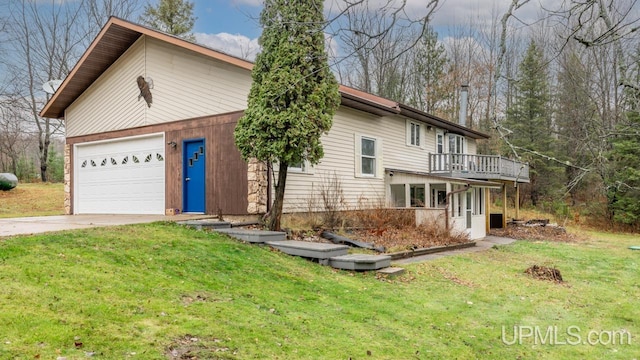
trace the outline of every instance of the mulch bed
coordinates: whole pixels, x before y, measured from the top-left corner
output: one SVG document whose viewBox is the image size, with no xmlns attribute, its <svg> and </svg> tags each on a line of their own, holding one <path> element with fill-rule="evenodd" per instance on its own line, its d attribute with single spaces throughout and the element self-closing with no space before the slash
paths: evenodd
<svg viewBox="0 0 640 360">
<path fill-rule="evenodd" d="M 359 241 L 372 243 L 377 246 L 384 246 L 388 252 L 426 248 L 466 243 L 470 241 L 467 236 L 451 236 L 447 237 L 441 236 L 433 236 L 429 231 L 422 227 L 409 227 L 401 229 L 388 229 L 381 233 L 374 231 L 360 230 L 355 232 L 350 236 Z"/>
<path fill-rule="evenodd" d="M 386 253 L 407 250 L 414 250 L 418 249 L 467 243 L 471 240 L 465 235 L 453 236 L 445 236 L 441 234 L 435 234 L 427 228 L 423 227 L 406 227 L 401 229 L 392 228 L 381 230 L 351 230 L 346 233 L 339 234 L 350 239 L 374 244 L 376 246 L 382 246 L 386 248 Z M 293 240 L 328 243 L 332 242 L 319 236 L 321 232 L 300 231 L 289 232 L 289 238 Z"/>
</svg>

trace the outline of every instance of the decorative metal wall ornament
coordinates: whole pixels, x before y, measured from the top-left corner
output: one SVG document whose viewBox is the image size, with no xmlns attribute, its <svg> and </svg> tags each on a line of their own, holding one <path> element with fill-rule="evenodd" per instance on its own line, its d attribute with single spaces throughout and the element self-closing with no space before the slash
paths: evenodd
<svg viewBox="0 0 640 360">
<path fill-rule="evenodd" d="M 138 97 L 138 102 L 143 97 L 148 106 L 150 109 L 152 102 L 152 95 L 150 90 L 153 89 L 153 80 L 149 77 L 145 78 L 142 76 L 138 76 L 137 81 L 138 88 L 140 89 L 140 93 Z"/>
</svg>

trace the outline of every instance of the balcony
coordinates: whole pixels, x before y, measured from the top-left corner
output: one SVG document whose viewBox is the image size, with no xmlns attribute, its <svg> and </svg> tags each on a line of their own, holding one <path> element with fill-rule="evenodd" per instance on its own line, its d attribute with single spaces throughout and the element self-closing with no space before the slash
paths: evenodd
<svg viewBox="0 0 640 360">
<path fill-rule="evenodd" d="M 481 155 L 459 154 L 452 153 L 444 154 L 435 154 L 429 153 L 429 173 L 459 178 L 464 178 L 490 180 L 502 180 L 522 182 L 527 183 L 530 181 L 529 176 L 529 166 L 528 164 L 494 155 Z"/>
</svg>

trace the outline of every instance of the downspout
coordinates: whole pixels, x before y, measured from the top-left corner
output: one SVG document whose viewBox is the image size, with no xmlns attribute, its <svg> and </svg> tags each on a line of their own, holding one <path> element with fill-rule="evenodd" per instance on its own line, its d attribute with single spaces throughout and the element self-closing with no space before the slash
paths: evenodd
<svg viewBox="0 0 640 360">
<path fill-rule="evenodd" d="M 449 220 L 449 216 L 450 208 L 449 210 L 450 200 L 451 196 L 455 194 L 467 191 L 470 187 L 470 183 L 466 183 L 464 188 L 458 190 L 452 191 L 446 194 L 446 201 L 445 206 L 446 204 L 445 211 L 445 223 L 447 232 L 449 232 L 450 228 Z"/>
</svg>

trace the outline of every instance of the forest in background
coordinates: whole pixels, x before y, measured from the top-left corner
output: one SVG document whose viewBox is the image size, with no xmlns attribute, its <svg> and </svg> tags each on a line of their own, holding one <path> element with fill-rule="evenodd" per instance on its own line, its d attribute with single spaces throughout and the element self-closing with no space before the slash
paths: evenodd
<svg viewBox="0 0 640 360">
<path fill-rule="evenodd" d="M 532 182 L 522 188 L 521 204 L 569 214 L 578 213 L 637 230 L 640 226 L 640 95 L 640 10 L 635 0 L 605 1 L 566 1 L 549 8 L 541 7 L 537 21 L 525 22 L 517 15 L 528 0 L 505 1 L 505 9 L 495 7 L 490 18 L 471 18 L 463 23 L 436 29 L 430 24 L 438 15 L 439 0 L 427 1 L 422 12 L 407 12 L 407 2 L 370 0 L 344 2 L 336 0 L 326 13 L 325 35 L 331 45 L 332 69 L 341 83 L 389 98 L 453 121 L 458 118 L 460 85 L 469 85 L 468 126 L 492 135 L 491 139 L 480 144 L 478 153 L 502 155 L 530 163 Z M 10 0 L 0 12 L 0 171 L 15 172 L 23 180 L 62 181 L 62 121 L 38 117 L 38 113 L 50 96 L 42 90 L 42 83 L 52 79 L 64 79 L 110 15 L 138 22 L 145 3 L 137 0 L 89 0 L 45 3 L 33 0 Z"/>
</svg>

